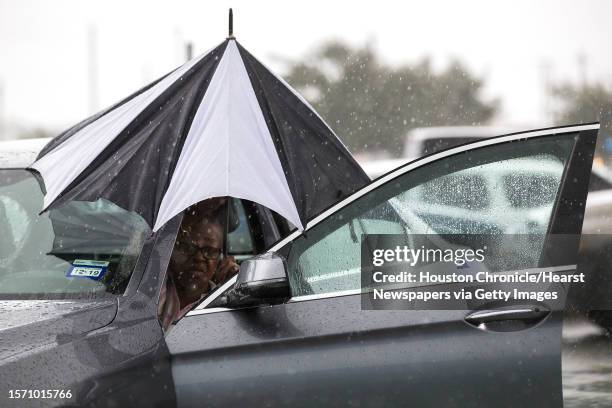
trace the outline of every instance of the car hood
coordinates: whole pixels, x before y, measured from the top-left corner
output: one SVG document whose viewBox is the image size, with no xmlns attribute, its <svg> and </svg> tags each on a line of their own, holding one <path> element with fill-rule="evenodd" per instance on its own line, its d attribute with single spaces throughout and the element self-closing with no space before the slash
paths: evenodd
<svg viewBox="0 0 612 408">
<path fill-rule="evenodd" d="M 0 301 L 0 361 L 5 362 L 19 357 L 25 354 L 35 353 L 45 349 L 69 342 L 93 330 L 106 326 L 112 322 L 117 312 L 117 299 L 106 299 L 93 301 L 51 300 L 20 300 Z"/>
</svg>

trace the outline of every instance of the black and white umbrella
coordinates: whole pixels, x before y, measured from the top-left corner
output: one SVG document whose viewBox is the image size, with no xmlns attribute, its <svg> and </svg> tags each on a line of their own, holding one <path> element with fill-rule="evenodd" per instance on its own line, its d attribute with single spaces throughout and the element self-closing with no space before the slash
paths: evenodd
<svg viewBox="0 0 612 408">
<path fill-rule="evenodd" d="M 94 201 L 104 198 L 127 210 L 140 214 L 155 231 L 192 204 L 211 197 L 230 196 L 257 202 L 277 212 L 301 229 L 309 218 L 368 183 L 369 179 L 342 143 L 309 104 L 294 90 L 257 60 L 234 39 L 230 32 L 230 37 L 211 51 L 190 61 L 111 107 L 83 121 L 53 139 L 42 151 L 30 168 L 41 175 L 45 188 L 44 209 L 56 208 L 70 201 Z"/>
</svg>

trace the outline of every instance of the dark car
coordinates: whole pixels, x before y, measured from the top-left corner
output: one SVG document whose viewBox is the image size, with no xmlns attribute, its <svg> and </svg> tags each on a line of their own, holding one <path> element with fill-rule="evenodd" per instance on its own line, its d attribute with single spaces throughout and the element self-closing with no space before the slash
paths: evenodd
<svg viewBox="0 0 612 408">
<path fill-rule="evenodd" d="M 165 333 L 157 318 L 157 305 L 180 222 L 179 215 L 154 235 L 138 216 L 103 200 L 93 203 L 75 202 L 39 215 L 43 196 L 36 178 L 25 170 L 24 154 L 15 154 L 13 164 L 0 171 L 0 250 L 0 380 L 3 406 L 339 406 L 562 406 L 561 335 L 563 310 L 544 301 L 501 308 L 450 310 L 362 310 L 361 247 L 364 234 L 436 235 L 436 231 L 410 209 L 410 190 L 476 166 L 520 168 L 524 162 L 560 163 L 564 169 L 554 181 L 547 177 L 546 193 L 554 182 L 556 194 L 546 209 L 544 232 L 529 248 L 539 259 L 548 249 L 549 238 L 556 234 L 580 234 L 598 124 L 516 133 L 442 151 L 392 171 L 310 220 L 304 232 L 295 231 L 274 213 L 252 202 L 234 200 L 240 226 L 228 237 L 230 252 L 243 260 L 238 275 L 219 287 Z M 76 279 L 66 276 L 77 260 L 97 261 L 105 271 L 103 279 Z M 456 234 L 491 234 L 477 225 L 447 221 Z M 518 176 L 513 192 L 538 194 L 539 189 Z M 516 273 L 537 273 L 543 266 L 537 262 Z M 555 272 L 574 273 L 577 266 L 569 261 Z M 513 265 L 508 255 L 501 251 L 498 260 L 501 265 Z M 515 322 L 505 331 L 496 330 L 497 323 Z M 449 197 L 457 197 L 452 186 L 447 186 Z"/>
</svg>

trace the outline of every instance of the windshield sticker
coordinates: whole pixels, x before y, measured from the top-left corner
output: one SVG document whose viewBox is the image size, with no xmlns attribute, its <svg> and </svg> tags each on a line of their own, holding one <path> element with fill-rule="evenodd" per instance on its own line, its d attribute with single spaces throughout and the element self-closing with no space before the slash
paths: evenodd
<svg viewBox="0 0 612 408">
<path fill-rule="evenodd" d="M 82 260 L 78 259 L 73 261 L 71 266 L 66 275 L 68 277 L 82 277 L 89 278 L 95 280 L 100 280 L 104 275 L 108 269 L 109 262 L 105 261 L 87 260 Z"/>
</svg>

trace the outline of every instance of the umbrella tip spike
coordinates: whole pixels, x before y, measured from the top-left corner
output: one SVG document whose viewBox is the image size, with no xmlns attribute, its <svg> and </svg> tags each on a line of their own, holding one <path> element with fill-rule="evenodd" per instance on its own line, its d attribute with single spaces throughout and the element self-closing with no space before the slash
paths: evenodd
<svg viewBox="0 0 612 408">
<path fill-rule="evenodd" d="M 232 39 L 234 38 L 233 31 L 233 12 L 232 8 L 229 8 L 229 20 L 228 39 Z"/>
</svg>

